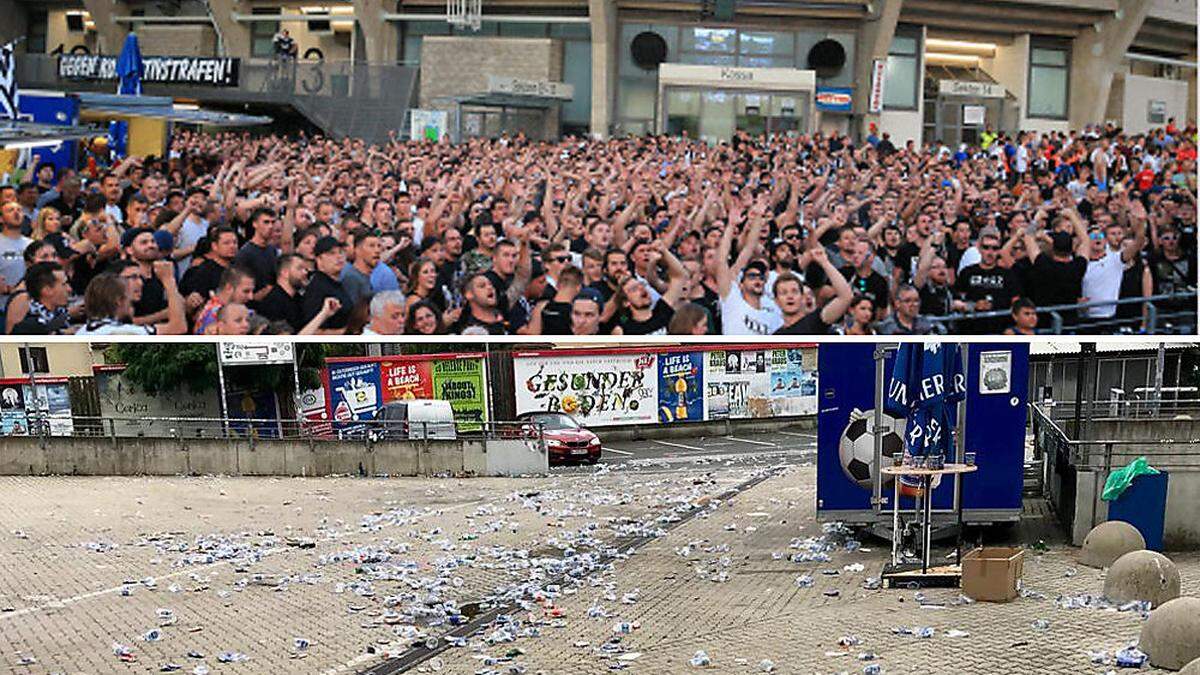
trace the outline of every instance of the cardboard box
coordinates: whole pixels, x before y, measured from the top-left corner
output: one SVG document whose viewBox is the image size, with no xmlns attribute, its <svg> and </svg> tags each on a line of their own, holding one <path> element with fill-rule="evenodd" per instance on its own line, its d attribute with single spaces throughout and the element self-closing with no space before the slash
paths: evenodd
<svg viewBox="0 0 1200 675">
<path fill-rule="evenodd" d="M 1024 550 L 1020 548 L 998 547 L 984 547 L 967 552 L 962 558 L 962 588 L 963 594 L 978 601 L 1007 602 L 1019 596 L 1019 583 L 1023 575 Z"/>
</svg>

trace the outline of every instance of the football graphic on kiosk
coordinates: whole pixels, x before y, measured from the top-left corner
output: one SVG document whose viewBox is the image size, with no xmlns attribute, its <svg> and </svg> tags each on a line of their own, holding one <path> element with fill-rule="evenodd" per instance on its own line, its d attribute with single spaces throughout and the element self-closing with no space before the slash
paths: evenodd
<svg viewBox="0 0 1200 675">
<path fill-rule="evenodd" d="M 849 421 L 839 441 L 839 457 L 842 468 L 848 478 L 864 489 L 871 489 L 874 476 L 879 469 L 875 460 L 875 409 L 864 411 L 856 409 L 851 412 Z M 904 454 L 904 442 L 903 437 L 906 420 L 883 413 L 882 418 L 882 450 L 883 462 L 891 464 L 893 456 Z M 882 484 L 888 485 L 893 478 L 885 476 Z"/>
</svg>

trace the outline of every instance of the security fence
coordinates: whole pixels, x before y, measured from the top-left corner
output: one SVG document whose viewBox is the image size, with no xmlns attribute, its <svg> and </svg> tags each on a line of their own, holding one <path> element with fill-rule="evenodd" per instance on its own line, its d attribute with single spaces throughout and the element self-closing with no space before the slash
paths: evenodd
<svg viewBox="0 0 1200 675">
<path fill-rule="evenodd" d="M 1050 325 L 1037 329 L 1038 334 L 1054 335 L 1071 334 L 1195 334 L 1197 325 L 1196 291 L 1182 293 L 1154 295 L 1154 296 L 1037 307 L 1036 311 L 1041 321 L 1043 316 Z M 995 311 L 954 313 L 944 316 L 922 316 L 935 325 L 940 334 L 959 334 L 972 321 L 983 319 L 1007 319 L 1012 315 L 1008 309 Z M 1107 318 L 1083 317 L 1084 310 L 1102 307 L 1137 307 L 1137 315 L 1130 317 L 1115 316 Z"/>
</svg>

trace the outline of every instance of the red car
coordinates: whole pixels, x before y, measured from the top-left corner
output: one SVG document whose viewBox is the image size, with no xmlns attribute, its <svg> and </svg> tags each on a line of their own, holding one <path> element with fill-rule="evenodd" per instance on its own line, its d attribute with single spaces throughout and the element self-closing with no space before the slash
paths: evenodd
<svg viewBox="0 0 1200 675">
<path fill-rule="evenodd" d="M 595 434 L 580 425 L 577 420 L 568 414 L 559 412 L 529 412 L 518 416 L 518 420 L 539 423 L 543 426 L 550 464 L 578 461 L 585 461 L 590 464 L 598 463 L 602 451 L 601 442 Z"/>
</svg>

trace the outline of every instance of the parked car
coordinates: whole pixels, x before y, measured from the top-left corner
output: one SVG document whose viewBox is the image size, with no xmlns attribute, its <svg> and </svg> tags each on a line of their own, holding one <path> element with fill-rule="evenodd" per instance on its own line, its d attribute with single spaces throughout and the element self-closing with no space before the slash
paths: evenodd
<svg viewBox="0 0 1200 675">
<path fill-rule="evenodd" d="M 598 463 L 602 450 L 600 439 L 592 432 L 584 427 L 570 414 L 559 412 L 527 412 L 518 416 L 518 421 L 542 424 L 550 463 L 563 463 L 571 461 L 585 461 L 590 464 Z"/>
<path fill-rule="evenodd" d="M 384 405 L 376 416 L 377 424 L 374 430 L 379 439 L 405 440 L 414 439 L 455 440 L 457 436 L 454 414 L 449 401 L 435 400 L 412 399 L 391 402 Z"/>
</svg>

